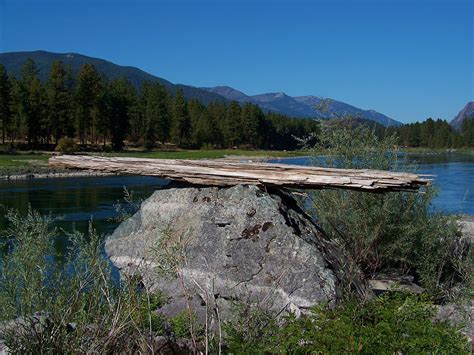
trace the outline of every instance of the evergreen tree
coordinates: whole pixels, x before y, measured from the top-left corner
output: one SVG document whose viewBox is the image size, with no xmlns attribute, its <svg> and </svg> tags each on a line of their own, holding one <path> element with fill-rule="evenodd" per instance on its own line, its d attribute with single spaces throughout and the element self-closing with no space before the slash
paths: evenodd
<svg viewBox="0 0 474 355">
<path fill-rule="evenodd" d="M 157 83 L 145 83 L 142 88 L 140 103 L 140 108 L 142 120 L 136 122 L 135 131 L 143 130 L 144 144 L 147 149 L 153 148 L 157 141 L 164 143 L 170 139 L 170 129 L 171 121 L 169 97 L 164 87 Z M 137 127 L 141 122 L 142 128 Z"/>
<path fill-rule="evenodd" d="M 85 64 L 81 69 L 79 73 L 76 92 L 77 114 L 78 119 L 77 126 L 77 130 L 81 144 L 85 144 L 88 136 L 94 145 L 96 142 L 96 131 L 97 119 L 99 108 L 99 99 L 102 84 L 101 79 L 94 66 L 90 64 Z"/>
<path fill-rule="evenodd" d="M 224 140 L 222 128 L 222 123 L 225 117 L 226 107 L 224 103 L 220 102 L 210 102 L 207 108 L 208 117 L 210 126 L 213 131 L 210 133 L 211 137 L 211 143 L 220 147 L 224 147 Z"/>
<path fill-rule="evenodd" d="M 28 145 L 32 145 L 36 147 L 42 134 L 44 135 L 44 128 L 47 117 L 46 104 L 46 97 L 44 88 L 41 83 L 38 76 L 38 70 L 33 60 L 28 59 L 24 64 L 21 71 L 22 103 L 26 121 Z"/>
<path fill-rule="evenodd" d="M 10 77 L 10 86 L 11 90 L 9 110 L 11 115 L 9 124 L 6 128 L 7 134 L 12 146 L 13 146 L 17 139 L 26 135 L 26 121 L 23 102 L 24 102 L 24 94 L 21 83 L 14 77 Z"/>
<path fill-rule="evenodd" d="M 11 117 L 10 116 L 10 109 L 11 99 L 10 101 L 11 93 L 11 88 L 10 81 L 7 74 L 6 70 L 4 66 L 0 64 L 0 118 L 2 126 L 2 143 L 5 144 L 5 139 L 10 122 Z"/>
<path fill-rule="evenodd" d="M 210 114 L 207 108 L 197 100 L 191 100 L 188 105 L 191 122 L 192 131 L 191 136 L 192 145 L 198 148 L 211 145 L 215 143 L 214 139 L 214 135 L 218 135 L 217 130 L 215 123 Z"/>
<path fill-rule="evenodd" d="M 225 118 L 222 122 L 222 130 L 224 137 L 225 143 L 229 146 L 233 147 L 241 144 L 243 132 L 242 121 L 242 111 L 240 106 L 238 102 L 232 101 L 227 107 L 226 111 Z"/>
<path fill-rule="evenodd" d="M 52 136 L 56 145 L 60 138 L 71 133 L 72 129 L 71 128 L 72 124 L 71 95 L 68 83 L 69 79 L 68 74 L 61 61 L 56 61 L 52 63 L 50 74 L 47 83 L 48 109 L 49 113 L 49 117 L 47 129 L 47 139 Z"/>
<path fill-rule="evenodd" d="M 186 146 L 190 143 L 190 136 L 191 124 L 188 110 L 187 103 L 184 98 L 182 90 L 178 89 L 175 97 L 173 101 L 172 120 L 172 125 L 171 136 L 172 142 L 176 144 L 181 147 Z"/>
<path fill-rule="evenodd" d="M 462 124 L 461 130 L 463 145 L 469 147 L 473 147 L 474 145 L 474 116 L 473 118 L 469 118 L 464 120 Z"/>
<path fill-rule="evenodd" d="M 132 85 L 126 79 L 114 79 L 108 86 L 108 91 L 107 100 L 109 108 L 108 111 L 109 114 L 108 119 L 108 128 L 111 138 L 113 150 L 118 151 L 122 150 L 124 146 L 124 141 L 129 125 L 131 107 L 135 104 L 136 98 L 136 92 Z"/>
<path fill-rule="evenodd" d="M 242 127 L 242 138 L 244 143 L 252 146 L 255 148 L 259 146 L 261 141 L 262 127 L 264 115 L 260 108 L 256 105 L 247 103 L 243 105 L 241 117 Z"/>
</svg>

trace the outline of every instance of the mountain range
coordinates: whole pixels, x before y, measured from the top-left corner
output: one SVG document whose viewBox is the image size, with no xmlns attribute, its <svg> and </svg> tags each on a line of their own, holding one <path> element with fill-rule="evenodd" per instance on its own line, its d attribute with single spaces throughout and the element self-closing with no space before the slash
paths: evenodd
<svg viewBox="0 0 474 355">
<path fill-rule="evenodd" d="M 472 102 L 468 102 L 462 110 L 456 116 L 450 123 L 454 128 L 459 129 L 462 127 L 462 122 L 463 124 L 464 120 L 470 119 L 474 119 L 474 101 L 470 101 Z"/>
<path fill-rule="evenodd" d="M 264 110 L 281 113 L 292 117 L 303 118 L 324 118 L 328 119 L 338 117 L 345 115 L 350 115 L 373 121 L 385 126 L 399 126 L 403 124 L 383 114 L 373 110 L 364 110 L 340 101 L 329 99 L 324 99 L 314 95 L 304 96 L 289 96 L 283 92 L 262 94 L 249 96 L 242 92 L 227 86 L 216 86 L 218 87 L 202 88 L 208 92 L 218 94 L 230 100 L 234 100 L 242 103 L 247 102 L 257 104 Z"/>
<path fill-rule="evenodd" d="M 40 80 L 45 81 L 49 74 L 50 67 L 53 62 L 59 60 L 63 62 L 65 66 L 71 68 L 73 73 L 77 74 L 83 65 L 87 63 L 93 64 L 99 72 L 110 79 L 124 77 L 132 83 L 136 88 L 146 81 L 157 82 L 163 85 L 169 93 L 174 95 L 177 89 L 182 89 L 186 99 L 196 99 L 205 104 L 215 101 L 226 102 L 233 100 L 243 103 L 248 102 L 259 105 L 263 110 L 274 112 L 297 118 L 332 118 L 348 114 L 376 122 L 385 126 L 399 126 L 403 124 L 375 110 L 365 110 L 334 99 L 325 99 L 315 96 L 289 96 L 282 92 L 274 93 L 267 93 L 249 96 L 242 92 L 227 86 L 222 86 L 203 88 L 180 84 L 175 84 L 165 79 L 155 76 L 135 67 L 118 65 L 108 61 L 75 53 L 54 53 L 40 50 L 40 51 L 0 53 L 0 64 L 3 64 L 10 75 L 19 76 L 23 63 L 29 58 L 35 61 L 39 71 Z"/>
</svg>

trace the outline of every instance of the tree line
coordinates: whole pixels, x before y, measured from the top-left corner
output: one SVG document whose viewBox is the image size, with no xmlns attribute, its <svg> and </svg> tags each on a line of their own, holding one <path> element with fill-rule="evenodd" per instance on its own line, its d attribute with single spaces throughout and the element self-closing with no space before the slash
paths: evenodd
<svg viewBox="0 0 474 355">
<path fill-rule="evenodd" d="M 474 119 L 466 119 L 459 130 L 454 129 L 447 121 L 439 119 L 435 120 L 429 118 L 421 123 L 418 122 L 404 125 L 397 128 L 388 128 L 389 133 L 395 132 L 398 137 L 398 141 L 401 146 L 412 147 L 444 148 L 474 147 Z"/>
<path fill-rule="evenodd" d="M 310 120 L 298 120 L 274 113 L 265 113 L 257 105 L 249 104 L 214 102 L 206 106 L 194 99 L 186 101 L 181 90 L 171 96 L 160 83 L 145 82 L 137 89 L 124 78 L 110 80 L 99 74 L 93 65 L 85 64 L 76 75 L 60 61 L 55 61 L 52 65 L 46 82 L 42 83 L 39 78 L 39 71 L 34 61 L 29 58 L 22 66 L 19 77 L 9 76 L 4 66 L 0 65 L 0 118 L 2 143 L 14 145 L 27 144 L 28 149 L 55 145 L 63 137 L 73 138 L 84 146 L 110 146 L 115 150 L 123 150 L 125 143 L 149 148 L 169 144 L 184 148 L 217 148 L 238 147 L 269 149 L 296 149 L 298 144 L 294 136 L 302 137 L 318 130 L 317 122 Z"/>
<path fill-rule="evenodd" d="M 9 76 L 4 66 L 0 65 L 0 119 L 2 144 L 8 143 L 13 147 L 37 148 L 54 146 L 63 137 L 73 138 L 83 146 L 111 146 L 113 150 L 121 150 L 126 145 L 142 146 L 147 149 L 170 144 L 183 148 L 226 148 L 233 147 L 284 150 L 298 149 L 298 142 L 294 137 L 316 136 L 320 125 L 314 120 L 294 119 L 280 114 L 263 112 L 258 106 L 250 103 L 240 104 L 234 101 L 229 103 L 211 102 L 207 106 L 194 99 L 186 101 L 181 90 L 171 96 L 160 83 L 145 82 L 138 89 L 124 78 L 111 80 L 100 74 L 92 64 L 85 64 L 76 75 L 60 61 L 53 62 L 47 79 L 44 83 L 39 80 L 39 71 L 34 61 L 30 59 L 23 64 L 19 77 Z M 408 124 L 395 128 L 374 127 L 379 136 L 396 132 L 400 146 L 438 148 L 456 148 L 474 145 L 474 119 L 465 120 L 460 130 L 453 129 L 447 121 L 428 118 L 425 122 Z"/>
</svg>

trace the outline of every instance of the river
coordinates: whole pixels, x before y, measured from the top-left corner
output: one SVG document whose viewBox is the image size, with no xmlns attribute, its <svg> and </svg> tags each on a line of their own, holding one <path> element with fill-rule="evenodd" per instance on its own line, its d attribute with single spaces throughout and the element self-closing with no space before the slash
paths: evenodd
<svg viewBox="0 0 474 355">
<path fill-rule="evenodd" d="M 87 231 L 88 222 L 92 219 L 98 232 L 105 234 L 110 233 L 118 224 L 112 220 L 116 214 L 114 205 L 124 197 L 123 191 L 124 187 L 133 192 L 136 199 L 143 199 L 149 196 L 154 191 L 168 184 L 167 180 L 152 177 L 134 176 L 111 176 L 109 177 L 94 177 L 39 179 L 8 181 L 0 182 L 0 204 L 8 208 L 14 208 L 24 213 L 29 205 L 44 214 L 49 214 L 57 220 L 57 225 L 69 231 L 75 228 L 81 231 Z M 410 159 L 416 162 L 419 167 L 418 172 L 435 175 L 435 185 L 439 190 L 439 194 L 434 202 L 433 209 L 451 213 L 474 214 L 474 155 L 452 154 L 427 154 L 423 155 L 410 155 Z M 308 164 L 308 158 L 300 157 L 274 160 L 274 162 L 293 164 Z M 5 228 L 5 221 L 0 218 L 0 230 Z M 58 249 L 62 249 L 64 241 L 58 240 Z"/>
</svg>

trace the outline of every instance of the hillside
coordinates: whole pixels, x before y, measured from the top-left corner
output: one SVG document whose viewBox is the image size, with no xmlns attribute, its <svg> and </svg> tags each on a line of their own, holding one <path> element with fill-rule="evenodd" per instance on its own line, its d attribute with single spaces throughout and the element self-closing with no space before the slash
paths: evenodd
<svg viewBox="0 0 474 355">
<path fill-rule="evenodd" d="M 54 61 L 60 60 L 68 67 L 72 69 L 73 73 L 77 73 L 84 64 L 89 63 L 94 65 L 98 71 L 110 79 L 124 77 L 131 82 L 134 86 L 139 87 L 144 81 L 158 82 L 164 86 L 168 92 L 174 95 L 178 88 L 182 89 L 185 97 L 188 99 L 196 99 L 206 104 L 213 101 L 226 101 L 228 100 L 217 94 L 211 93 L 201 89 L 186 85 L 178 84 L 174 84 L 162 78 L 150 74 L 138 68 L 130 66 L 121 66 L 105 60 L 91 57 L 75 53 L 55 53 L 44 51 L 34 51 L 30 52 L 20 52 L 0 53 L 0 63 L 6 67 L 8 73 L 18 76 L 22 66 L 25 61 L 30 57 L 38 66 L 40 78 L 44 81 L 48 76 L 51 65 Z"/>
<path fill-rule="evenodd" d="M 250 102 L 259 105 L 263 110 L 274 112 L 297 118 L 332 118 L 348 114 L 367 120 L 373 121 L 384 126 L 400 126 L 401 123 L 374 110 L 364 110 L 340 101 L 329 99 L 324 99 L 325 108 L 324 113 L 316 107 L 323 100 L 316 96 L 307 96 L 291 97 L 282 92 L 276 93 L 268 93 L 251 96 L 227 86 L 220 86 L 208 88 L 199 88 L 187 85 L 172 83 L 165 79 L 153 75 L 135 67 L 118 65 L 102 59 L 75 53 L 55 53 L 39 50 L 41 51 L 0 53 L 0 63 L 6 67 L 8 74 L 19 76 L 23 63 L 29 58 L 34 60 L 39 70 L 40 78 L 44 81 L 48 77 L 51 64 L 55 61 L 60 60 L 76 74 L 84 64 L 89 63 L 94 65 L 98 71 L 110 79 L 124 77 L 130 81 L 135 87 L 139 87 L 144 81 L 158 82 L 164 86 L 170 94 L 174 95 L 178 88 L 182 89 L 186 99 L 196 99 L 205 104 L 214 101 L 226 102 L 232 99 L 241 103 Z"/>
<path fill-rule="evenodd" d="M 465 119 L 474 119 L 474 101 L 472 101 L 467 103 L 463 109 L 454 117 L 450 123 L 454 128 L 459 129 L 460 129 Z"/>
</svg>

